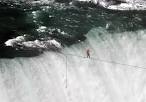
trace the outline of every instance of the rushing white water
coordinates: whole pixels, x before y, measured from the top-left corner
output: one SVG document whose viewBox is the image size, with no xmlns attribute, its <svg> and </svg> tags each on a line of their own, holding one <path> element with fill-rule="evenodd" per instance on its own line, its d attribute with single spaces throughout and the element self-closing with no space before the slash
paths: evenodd
<svg viewBox="0 0 146 102">
<path fill-rule="evenodd" d="M 1 71 L 0 78 L 0 100 L 3 102 L 145 102 L 146 100 L 145 95 L 146 97 L 146 69 L 139 68 L 103 62 L 96 60 L 74 56 L 67 55 L 67 61 L 65 56 L 61 54 L 53 52 L 47 52 L 42 55 L 37 57 L 31 58 L 0 59 L 0 67 Z M 146 46 L 146 31 L 142 30 L 134 32 L 125 32 L 116 34 L 112 34 L 108 33 L 105 29 L 101 28 L 95 28 L 90 31 L 87 36 L 87 40 L 83 43 L 77 44 L 63 50 L 63 53 L 76 55 L 85 56 L 85 49 L 90 47 L 91 53 L 91 57 L 109 61 L 113 61 L 121 63 L 126 64 L 144 67 L 146 68 L 146 54 L 145 50 Z M 66 86 L 66 67 L 67 69 L 67 89 Z"/>
<path fill-rule="evenodd" d="M 48 38 L 47 40 L 45 39 L 44 41 L 43 37 L 41 42 L 40 40 L 28 41 L 26 39 L 26 35 L 22 36 L 19 36 L 15 38 L 7 40 L 5 43 L 6 46 L 10 46 L 16 48 L 24 49 L 27 48 L 31 49 L 35 48 L 42 49 L 48 49 L 49 50 L 54 49 L 58 50 L 62 48 L 61 44 L 55 40 L 53 38 L 52 40 Z"/>
</svg>

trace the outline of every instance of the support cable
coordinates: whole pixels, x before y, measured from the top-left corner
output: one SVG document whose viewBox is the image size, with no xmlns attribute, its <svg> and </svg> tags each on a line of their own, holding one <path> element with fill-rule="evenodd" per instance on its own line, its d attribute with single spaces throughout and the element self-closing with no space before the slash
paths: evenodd
<svg viewBox="0 0 146 102">
<path fill-rule="evenodd" d="M 105 63 L 114 64 L 125 66 L 127 66 L 137 69 L 142 69 L 146 70 L 146 67 L 144 67 L 133 65 L 122 63 L 117 62 L 113 61 L 104 60 L 97 58 L 91 57 L 87 59 L 94 60 Z M 60 54 L 64 55 L 66 60 L 65 61 L 66 72 L 65 75 L 66 73 L 65 77 L 66 75 L 65 80 L 65 85 L 66 83 L 65 87 L 68 88 L 68 66 L 67 59 L 68 61 L 68 56 L 73 56 L 81 58 L 86 58 L 88 57 L 84 57 L 79 55 L 70 54 L 64 53 L 61 52 Z"/>
<path fill-rule="evenodd" d="M 67 56 L 65 56 L 66 58 L 66 89 L 68 86 L 68 73 L 67 60 Z"/>
</svg>

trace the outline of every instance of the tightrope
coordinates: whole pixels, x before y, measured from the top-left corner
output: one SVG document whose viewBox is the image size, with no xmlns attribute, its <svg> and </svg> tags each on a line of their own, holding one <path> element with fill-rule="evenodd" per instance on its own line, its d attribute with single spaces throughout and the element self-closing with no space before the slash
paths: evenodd
<svg viewBox="0 0 146 102">
<path fill-rule="evenodd" d="M 101 62 L 107 63 L 120 65 L 125 66 L 133 67 L 133 68 L 146 69 L 146 67 L 139 66 L 127 64 L 114 61 L 110 61 L 97 58 L 93 57 L 91 57 L 87 59 L 94 60 Z M 67 53 L 63 53 L 61 52 L 62 55 L 67 56 L 73 56 L 81 58 L 88 58 L 83 56 L 71 54 Z"/>
<path fill-rule="evenodd" d="M 73 56 L 81 58 L 86 58 L 91 60 L 95 60 L 96 61 L 105 63 L 114 64 L 125 66 L 126 66 L 137 69 L 142 69 L 146 70 L 146 67 L 144 67 L 133 65 L 121 63 L 113 61 L 109 61 L 96 58 L 92 57 L 89 58 L 78 55 L 70 54 L 60 52 L 60 54 L 64 55 L 66 59 L 65 65 L 66 63 L 65 68 L 66 66 L 66 76 L 65 83 L 66 83 L 65 87 L 68 88 L 68 64 L 67 66 L 68 63 L 67 62 L 68 58 L 67 60 L 68 57 L 66 56 Z M 129 69 L 129 68 L 128 67 L 128 69 Z"/>
</svg>

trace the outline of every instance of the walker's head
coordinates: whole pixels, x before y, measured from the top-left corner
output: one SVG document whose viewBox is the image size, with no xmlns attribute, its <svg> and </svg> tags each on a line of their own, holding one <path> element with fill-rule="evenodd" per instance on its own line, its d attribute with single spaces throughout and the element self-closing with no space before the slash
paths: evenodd
<svg viewBox="0 0 146 102">
<path fill-rule="evenodd" d="M 88 52 L 90 52 L 90 49 L 88 48 L 85 50 Z"/>
</svg>

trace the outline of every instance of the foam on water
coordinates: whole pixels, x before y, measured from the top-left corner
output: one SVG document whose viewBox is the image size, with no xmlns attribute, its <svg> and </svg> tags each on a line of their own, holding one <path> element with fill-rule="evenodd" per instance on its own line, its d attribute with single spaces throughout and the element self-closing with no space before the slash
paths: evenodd
<svg viewBox="0 0 146 102">
<path fill-rule="evenodd" d="M 54 39 L 45 38 L 47 39 L 42 38 L 41 40 L 35 39 L 37 40 L 31 41 L 27 40 L 26 35 L 22 36 L 19 36 L 15 38 L 7 40 L 5 43 L 6 46 L 9 46 L 20 49 L 24 49 L 28 48 L 31 49 L 36 48 L 40 49 L 53 50 L 57 50 L 62 48 L 61 44 Z"/>
<path fill-rule="evenodd" d="M 53 52 L 47 52 L 42 55 L 37 57 L 31 58 L 17 58 L 9 60 L 10 59 L 1 59 L 0 62 L 1 73 L 0 76 L 0 89 L 1 87 L 0 96 L 0 100 L 3 102 L 66 102 L 93 102 L 97 101 L 102 102 L 146 102 L 145 94 L 146 96 L 146 82 L 145 84 L 146 76 L 146 69 L 135 68 L 128 66 L 124 66 L 116 64 L 102 62 L 95 60 L 74 56 L 67 55 L 67 60 L 65 56 L 61 54 Z M 111 34 L 102 28 L 93 28 L 87 35 L 87 40 L 78 44 L 74 45 L 70 47 L 66 47 L 62 52 L 65 54 L 71 54 L 76 55 L 85 56 L 85 49 L 90 47 L 91 53 L 91 57 L 104 60 L 111 61 L 133 65 L 137 66 L 146 67 L 146 54 L 145 50 L 146 46 L 146 31 L 142 30 L 134 32 L 127 32 Z M 66 68 L 68 69 L 67 88 L 66 87 Z M 66 61 L 68 62 L 66 66 Z"/>
</svg>

